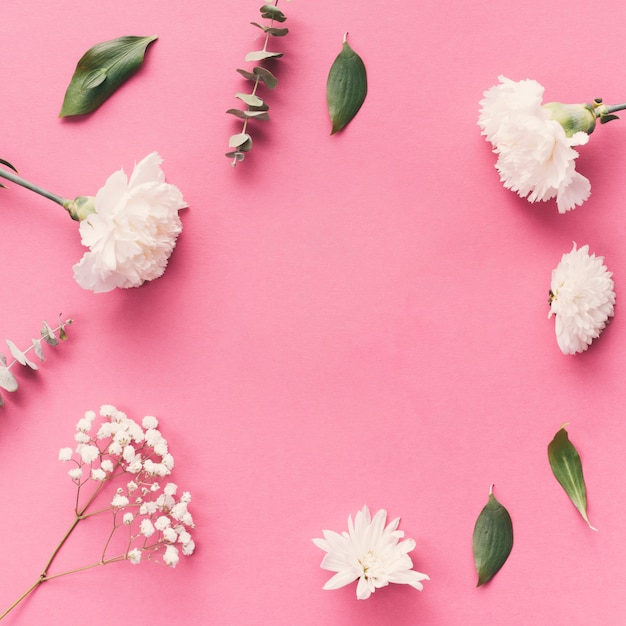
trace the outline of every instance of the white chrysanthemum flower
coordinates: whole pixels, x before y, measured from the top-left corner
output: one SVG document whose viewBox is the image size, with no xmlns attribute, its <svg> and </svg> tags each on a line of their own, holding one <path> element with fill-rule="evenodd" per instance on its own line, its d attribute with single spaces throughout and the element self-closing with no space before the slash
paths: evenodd
<svg viewBox="0 0 626 626">
<path fill-rule="evenodd" d="M 575 170 L 575 160 L 579 154 L 572 147 L 587 143 L 590 132 L 594 129 L 596 114 L 585 105 L 561 105 L 556 103 L 542 104 L 544 88 L 534 80 L 513 81 L 500 75 L 500 84 L 492 87 L 484 93 L 478 123 L 484 136 L 493 146 L 498 158 L 496 166 L 504 186 L 532 202 L 545 201 L 556 198 L 559 213 L 563 213 L 583 203 L 590 196 L 590 181 Z M 567 133 L 562 123 L 577 132 Z M 567 116 L 561 113 L 567 107 Z"/>
<path fill-rule="evenodd" d="M 122 169 L 111 175 L 95 197 L 95 211 L 80 221 L 81 242 L 90 249 L 74 267 L 74 277 L 81 287 L 97 292 L 110 291 L 117 287 L 123 288 L 136 287 L 163 274 L 182 228 L 178 211 L 187 206 L 179 189 L 175 186 L 165 182 L 165 176 L 160 166 L 163 159 L 154 151 L 135 165 L 130 180 Z"/>
<path fill-rule="evenodd" d="M 605 327 L 610 317 L 614 315 L 615 296 L 612 275 L 604 264 L 604 258 L 589 254 L 589 246 L 585 245 L 577 250 L 575 242 L 572 250 L 562 256 L 560 263 L 552 272 L 550 295 L 550 311 L 547 317 L 556 316 L 556 335 L 558 345 L 564 354 L 573 354 L 587 350 L 593 339 L 597 338 Z"/>
<path fill-rule="evenodd" d="M 421 581 L 430 579 L 427 575 L 413 570 L 413 563 L 408 553 L 416 547 L 413 539 L 398 541 L 404 537 L 404 532 L 397 530 L 400 518 L 396 518 L 385 527 L 387 512 L 381 509 L 371 520 L 369 508 L 365 506 L 356 515 L 353 523 L 351 515 L 348 520 L 348 531 L 341 534 L 331 531 L 323 531 L 324 539 L 313 539 L 314 544 L 326 552 L 321 564 L 322 569 L 338 572 L 325 583 L 323 589 L 336 589 L 351 583 L 358 579 L 356 594 L 358 599 L 367 599 L 376 589 L 392 583 L 408 584 L 419 590 L 424 589 Z"/>
</svg>

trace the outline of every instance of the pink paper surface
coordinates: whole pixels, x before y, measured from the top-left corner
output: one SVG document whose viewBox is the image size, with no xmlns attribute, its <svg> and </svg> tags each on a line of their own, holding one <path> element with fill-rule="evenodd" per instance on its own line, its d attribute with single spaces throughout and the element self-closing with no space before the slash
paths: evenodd
<svg viewBox="0 0 626 626">
<path fill-rule="evenodd" d="M 190 207 L 181 212 L 184 229 L 164 277 L 137 289 L 94 295 L 75 284 L 71 268 L 84 254 L 76 226 L 57 205 L 13 185 L 0 191 L 1 337 L 26 347 L 44 319 L 52 324 L 60 312 L 75 320 L 65 344 L 49 349 L 38 373 L 17 371 L 20 388 L 0 412 L 0 482 L 3 496 L 0 611 L 36 580 L 48 556 L 72 520 L 74 487 L 57 457 L 59 448 L 72 445 L 75 424 L 85 411 L 110 402 L 134 418 L 156 414 L 177 462 L 172 479 L 191 494 L 197 552 L 174 568 L 119 563 L 48 581 L 6 619 L 6 624 L 198 624 L 339 625 L 625 624 L 624 589 L 626 486 L 624 461 L 626 334 L 620 307 L 625 268 L 626 121 L 599 127 L 581 150 L 576 168 L 592 181 L 592 197 L 580 208 L 560 216 L 553 202 L 531 205 L 503 188 L 494 169 L 495 157 L 477 128 L 478 101 L 501 73 L 514 80 L 532 77 L 546 86 L 545 101 L 584 102 L 599 96 L 611 104 L 626 100 L 623 64 L 626 8 L 538 2 L 460 3 L 280 1 L 291 33 L 276 44 L 286 55 L 274 65 L 280 84 L 266 95 L 272 121 L 250 126 L 255 148 L 235 170 L 224 156 L 229 138 L 241 125 L 223 111 L 238 104 L 233 95 L 247 86 L 235 70 L 260 42 L 258 3 L 240 0 L 225 3 L 110 0 L 106 3 L 5 1 L 0 22 L 2 157 L 13 163 L 24 177 L 65 197 L 94 194 L 112 172 L 158 150 L 168 181 L 180 187 Z M 378 590 L 368 601 L 357 601 L 354 584 L 336 591 L 321 590 L 331 573 L 318 568 L 323 554 L 310 540 L 327 529 L 339 532 L 364 504 L 402 518 L 400 529 L 415 540 L 414 567 L 430 576 L 422 592 L 397 584 Z M 615 320 L 585 354 L 565 357 L 557 347 L 547 302 L 551 271 L 575 241 L 603 257 L 614 275 L 618 302 Z M 158 35 L 140 72 L 94 114 L 64 121 L 57 118 L 68 81 L 80 56 L 95 43 L 123 35 Z M 331 137 L 325 99 L 325 80 L 345 33 L 368 67 L 369 93 L 361 110 L 346 131 Z M 507 564 L 489 584 L 477 589 L 471 543 L 473 526 L 492 485 L 514 520 L 515 543 Z M 583 459 L 593 531 L 589 530 L 551 474 L 545 447 L 564 422 Z M 55 568 L 77 567 L 98 558 L 107 528 L 86 522 L 64 547 Z"/>
</svg>

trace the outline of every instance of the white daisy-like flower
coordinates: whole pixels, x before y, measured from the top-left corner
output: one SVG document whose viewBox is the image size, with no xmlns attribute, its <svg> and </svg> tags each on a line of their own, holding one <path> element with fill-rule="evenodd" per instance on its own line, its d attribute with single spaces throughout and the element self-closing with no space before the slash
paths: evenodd
<svg viewBox="0 0 626 626">
<path fill-rule="evenodd" d="M 577 250 L 575 242 L 571 251 L 563 255 L 561 261 L 552 273 L 550 293 L 550 310 L 548 316 L 556 315 L 556 335 L 558 345 L 564 354 L 573 354 L 587 350 L 593 339 L 598 337 L 614 313 L 615 295 L 612 274 L 604 264 L 604 258 L 589 254 L 589 246 L 585 245 Z"/>
<path fill-rule="evenodd" d="M 486 91 L 482 100 L 478 123 L 484 136 L 493 146 L 498 157 L 496 166 L 504 186 L 532 202 L 556 199 L 559 213 L 564 213 L 583 203 L 590 196 L 590 181 L 575 170 L 575 163 L 578 153 L 573 147 L 585 144 L 594 128 L 596 118 L 605 114 L 600 102 L 592 105 L 562 105 L 558 103 L 542 104 L 544 87 L 534 80 L 513 81 L 500 75 L 500 83 Z"/>
<path fill-rule="evenodd" d="M 348 517 L 348 531 L 341 534 L 327 530 L 323 531 L 324 539 L 313 539 L 314 544 L 326 552 L 320 567 L 337 573 L 324 584 L 323 589 L 337 589 L 358 580 L 356 595 L 358 599 L 367 599 L 378 588 L 386 586 L 390 583 L 407 584 L 419 590 L 424 589 L 421 581 L 430 579 L 427 575 L 413 570 L 413 563 L 408 553 L 416 547 L 413 538 L 400 541 L 404 536 L 404 531 L 397 530 L 400 518 L 395 519 L 385 526 L 387 512 L 381 509 L 371 519 L 368 507 L 364 506 L 357 514 L 353 523 L 352 516 Z"/>
</svg>

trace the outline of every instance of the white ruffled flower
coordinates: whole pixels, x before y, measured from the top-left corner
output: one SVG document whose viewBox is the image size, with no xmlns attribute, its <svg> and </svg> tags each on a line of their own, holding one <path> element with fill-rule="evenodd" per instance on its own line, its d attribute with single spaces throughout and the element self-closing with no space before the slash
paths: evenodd
<svg viewBox="0 0 626 626">
<path fill-rule="evenodd" d="M 182 228 L 178 211 L 187 206 L 179 189 L 173 185 L 166 183 L 164 174 L 160 166 L 163 159 L 154 151 L 136 165 L 129 180 L 123 169 L 111 175 L 95 197 L 94 202 L 95 212 L 88 213 L 80 223 L 81 242 L 90 249 L 74 267 L 74 277 L 81 287 L 97 292 L 110 291 L 117 287 L 123 288 L 136 287 L 163 274 Z"/>
<path fill-rule="evenodd" d="M 593 339 L 597 338 L 605 327 L 610 317 L 614 315 L 615 296 L 612 275 L 604 264 L 604 258 L 589 254 L 589 246 L 585 245 L 578 250 L 575 243 L 570 252 L 563 255 L 561 261 L 552 273 L 550 293 L 550 311 L 547 317 L 556 316 L 556 335 L 558 345 L 564 354 L 573 354 L 587 350 Z"/>
<path fill-rule="evenodd" d="M 358 580 L 356 595 L 358 599 L 367 599 L 376 589 L 392 583 L 408 584 L 418 590 L 424 589 L 421 581 L 430 579 L 427 575 L 413 570 L 413 563 L 408 553 L 416 547 L 413 539 L 398 541 L 404 537 L 404 532 L 397 530 L 400 518 L 396 518 L 385 527 L 387 514 L 385 510 L 379 510 L 372 520 L 368 507 L 364 506 L 356 515 L 353 523 L 351 515 L 348 519 L 348 531 L 341 534 L 331 531 L 323 531 L 324 539 L 313 539 L 314 544 L 326 552 L 321 564 L 322 568 L 337 573 L 324 584 L 323 589 L 336 589 Z"/>
<path fill-rule="evenodd" d="M 484 93 L 478 123 L 484 136 L 494 147 L 494 151 L 498 156 L 496 166 L 504 186 L 531 202 L 544 201 L 556 198 L 559 213 L 564 213 L 583 203 L 590 195 L 590 181 L 575 170 L 575 160 L 579 154 L 572 148 L 586 143 L 595 126 L 595 118 L 605 114 L 600 109 L 600 102 L 592 105 L 562 105 L 558 103 L 542 104 L 544 87 L 534 80 L 513 81 L 500 75 L 500 84 L 492 87 Z"/>
</svg>

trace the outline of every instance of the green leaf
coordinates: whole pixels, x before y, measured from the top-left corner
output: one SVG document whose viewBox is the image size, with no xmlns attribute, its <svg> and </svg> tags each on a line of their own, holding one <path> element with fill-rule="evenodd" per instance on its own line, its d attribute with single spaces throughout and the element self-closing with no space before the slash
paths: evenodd
<svg viewBox="0 0 626 626">
<path fill-rule="evenodd" d="M 238 118 L 243 120 L 251 118 L 256 119 L 262 121 L 266 121 L 270 119 L 267 111 L 263 110 L 241 110 L 232 108 L 234 109 L 228 109 L 225 113 L 233 115 Z"/>
<path fill-rule="evenodd" d="M 587 513 L 587 504 L 586 489 L 580 457 L 576 449 L 570 441 L 564 425 L 557 433 L 548 446 L 548 457 L 553 474 L 590 528 L 596 530 L 590 523 Z"/>
<path fill-rule="evenodd" d="M 269 34 L 275 36 L 283 36 L 287 35 L 289 31 L 288 28 L 282 28 L 270 27 L 259 24 L 255 22 L 251 22 L 252 25 L 261 29 L 264 33 Z"/>
<path fill-rule="evenodd" d="M 9 392 L 13 392 L 17 390 L 18 386 L 17 380 L 11 372 L 8 367 L 4 365 L 0 365 L 0 387 L 4 389 Z"/>
<path fill-rule="evenodd" d="M 260 61 L 271 58 L 278 58 L 283 56 L 283 53 L 277 52 L 271 52 L 263 50 L 257 51 L 250 52 L 245 56 L 244 60 L 247 62 L 255 62 Z"/>
<path fill-rule="evenodd" d="M 252 139 L 250 135 L 242 132 L 231 136 L 229 140 L 229 148 L 235 148 L 239 151 L 248 152 L 252 147 Z"/>
<path fill-rule="evenodd" d="M 253 94 L 236 93 L 235 97 L 242 101 L 247 105 L 253 107 L 262 107 L 264 104 L 262 99 L 257 96 Z"/>
<path fill-rule="evenodd" d="M 367 78 L 365 66 L 360 56 L 353 51 L 344 37 L 342 50 L 336 58 L 331 67 L 327 81 L 327 99 L 329 112 L 332 125 L 331 135 L 343 129 L 355 116 L 361 107 L 367 94 Z"/>
<path fill-rule="evenodd" d="M 490 489 L 488 501 L 476 521 L 473 534 L 473 549 L 475 564 L 478 575 L 477 587 L 487 582 L 498 572 L 509 556 L 513 545 L 513 531 L 511 518 L 508 512 L 495 497 L 492 492 L 493 485 Z"/>
<path fill-rule="evenodd" d="M 265 4 L 260 8 L 261 16 L 266 19 L 271 19 L 282 23 L 287 19 L 280 9 L 278 9 L 275 5 Z"/>
<path fill-rule="evenodd" d="M 144 37 L 132 36 L 126 36 L 97 44 L 88 50 L 79 61 L 65 95 L 59 117 L 78 115 L 89 113 L 95 110 L 105 101 L 127 80 L 139 69 L 143 61 L 147 46 L 158 38 L 154 36 Z"/>
<path fill-rule="evenodd" d="M 252 72 L 242 69 L 235 70 L 245 78 L 254 82 L 258 79 L 259 81 L 264 83 L 269 89 L 274 89 L 278 82 L 275 76 L 268 70 L 260 66 L 254 67 Z"/>
<path fill-rule="evenodd" d="M 34 370 L 38 369 L 37 365 L 28 359 L 24 352 L 19 349 L 11 340 L 7 339 L 5 341 L 14 359 L 22 365 L 27 366 Z"/>
<path fill-rule="evenodd" d="M 41 336 L 49 345 L 54 346 L 58 344 L 58 341 L 51 327 L 44 320 L 42 328 L 40 332 Z"/>
</svg>

